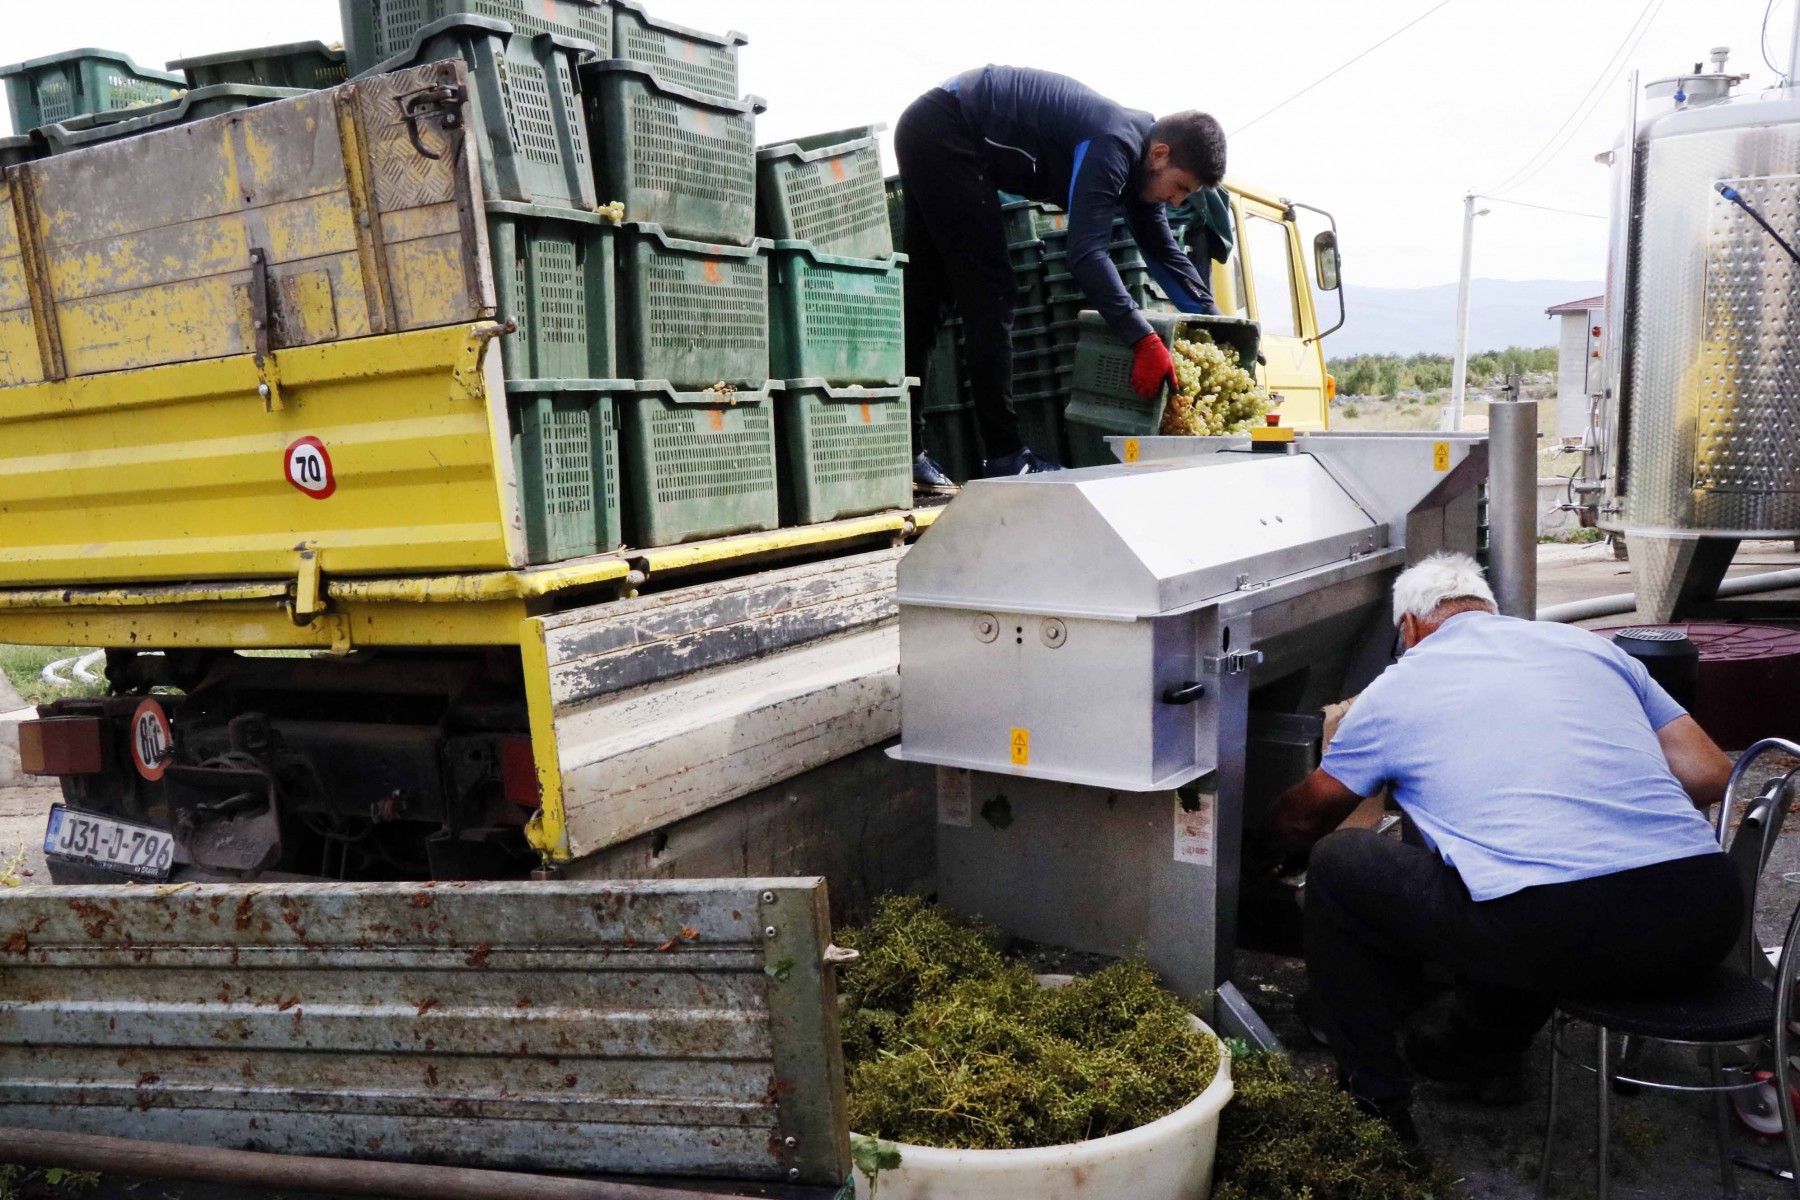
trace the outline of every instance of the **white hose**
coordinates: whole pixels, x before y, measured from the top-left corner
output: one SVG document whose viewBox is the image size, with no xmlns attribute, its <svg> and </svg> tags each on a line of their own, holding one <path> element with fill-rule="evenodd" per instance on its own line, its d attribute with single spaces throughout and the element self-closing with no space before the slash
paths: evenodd
<svg viewBox="0 0 1800 1200">
<path fill-rule="evenodd" d="M 102 650 L 97 650 L 77 660 L 73 666 L 72 673 L 75 679 L 86 684 L 97 685 L 103 682 L 101 677 L 92 673 L 89 668 L 96 663 L 103 662 L 106 652 Z"/>
<path fill-rule="evenodd" d="M 1631 613 L 1637 609 L 1637 599 L 1634 593 L 1621 593 L 1541 608 L 1536 611 L 1536 620 L 1561 623 L 1569 623 Z M 1720 599 L 1800 587 L 1800 569 L 1790 569 L 1758 575 L 1725 580 L 1718 587 L 1716 596 Z"/>
<path fill-rule="evenodd" d="M 78 660 L 71 658 L 54 661 L 46 665 L 41 672 L 41 678 L 45 683 L 58 687 L 68 687 L 73 686 L 73 681 L 62 676 L 59 672 L 59 668 L 71 666 Z"/>
</svg>

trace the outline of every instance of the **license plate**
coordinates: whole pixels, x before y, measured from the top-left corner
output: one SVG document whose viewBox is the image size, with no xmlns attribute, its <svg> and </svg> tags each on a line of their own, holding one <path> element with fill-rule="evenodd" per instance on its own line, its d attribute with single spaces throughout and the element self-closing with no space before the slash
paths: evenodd
<svg viewBox="0 0 1800 1200">
<path fill-rule="evenodd" d="M 173 863 L 175 842 L 172 834 L 155 828 L 71 810 L 56 804 L 51 810 L 44 841 L 44 853 L 49 857 L 95 865 L 140 878 L 162 880 L 169 876 Z"/>
</svg>

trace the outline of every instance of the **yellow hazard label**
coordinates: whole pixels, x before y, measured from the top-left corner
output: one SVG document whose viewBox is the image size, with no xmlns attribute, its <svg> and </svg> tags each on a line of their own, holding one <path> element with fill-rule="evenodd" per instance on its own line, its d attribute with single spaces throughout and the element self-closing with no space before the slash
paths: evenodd
<svg viewBox="0 0 1800 1200">
<path fill-rule="evenodd" d="M 1029 766 L 1030 748 L 1030 731 L 1022 728 L 1015 728 L 1011 730 L 1010 747 L 1010 760 L 1013 765 L 1020 766 Z"/>
<path fill-rule="evenodd" d="M 1123 461 L 1127 464 L 1139 463 L 1141 451 L 1139 439 L 1132 438 L 1124 440 Z"/>
<path fill-rule="evenodd" d="M 1450 442 L 1435 442 L 1433 448 L 1433 466 L 1435 472 L 1447 472 L 1450 467 Z"/>
</svg>

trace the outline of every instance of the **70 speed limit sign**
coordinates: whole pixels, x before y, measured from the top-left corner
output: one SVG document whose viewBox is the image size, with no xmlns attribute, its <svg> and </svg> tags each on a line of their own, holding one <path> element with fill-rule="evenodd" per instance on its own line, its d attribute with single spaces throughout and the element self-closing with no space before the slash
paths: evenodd
<svg viewBox="0 0 1800 1200">
<path fill-rule="evenodd" d="M 326 448 L 318 438 L 309 436 L 298 439 L 289 446 L 284 453 L 284 471 L 288 482 L 305 494 L 315 499 L 324 500 L 333 495 L 337 486 L 331 460 Z"/>
</svg>

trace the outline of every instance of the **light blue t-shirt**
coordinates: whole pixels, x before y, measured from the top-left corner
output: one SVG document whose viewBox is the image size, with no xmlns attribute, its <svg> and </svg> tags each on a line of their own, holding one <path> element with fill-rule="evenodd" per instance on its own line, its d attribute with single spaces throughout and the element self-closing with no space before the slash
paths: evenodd
<svg viewBox="0 0 1800 1200">
<path fill-rule="evenodd" d="M 1576 627 L 1470 612 L 1455 615 L 1386 670 L 1353 705 L 1323 760 L 1323 770 L 1364 797 L 1386 785 L 1432 847 L 1459 872 L 1473 900 L 1490 900 L 1532 886 L 1569 882 L 1719 850 L 1712 829 L 1671 772 L 1655 732 L 1685 712 L 1639 663 L 1602 637 Z"/>
</svg>

